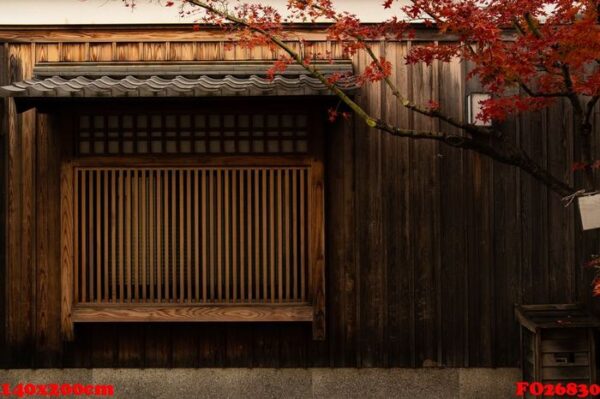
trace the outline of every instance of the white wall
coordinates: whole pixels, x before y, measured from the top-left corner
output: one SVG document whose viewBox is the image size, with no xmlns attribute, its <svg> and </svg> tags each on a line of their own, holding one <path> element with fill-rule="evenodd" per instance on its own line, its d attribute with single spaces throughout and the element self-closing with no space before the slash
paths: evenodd
<svg viewBox="0 0 600 399">
<path fill-rule="evenodd" d="M 0 0 L 0 25 L 30 25 L 53 24 L 127 24 L 150 23 L 193 23 L 199 16 L 180 17 L 178 7 L 163 7 L 167 0 L 137 0 L 138 5 L 134 11 L 124 6 L 121 0 Z M 384 0 L 335 0 L 338 8 L 355 13 L 365 22 L 376 22 L 384 19 L 391 14 L 385 11 L 381 5 Z M 286 0 L 259 0 L 263 4 L 270 3 L 285 12 Z M 251 2 L 257 0 L 245 0 Z M 175 0 L 176 5 L 180 2 Z"/>
</svg>

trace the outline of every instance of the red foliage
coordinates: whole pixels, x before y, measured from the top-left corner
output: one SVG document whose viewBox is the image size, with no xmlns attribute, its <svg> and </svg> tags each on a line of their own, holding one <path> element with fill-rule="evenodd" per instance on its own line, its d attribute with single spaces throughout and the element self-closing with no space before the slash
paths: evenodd
<svg viewBox="0 0 600 399">
<path fill-rule="evenodd" d="M 442 32 L 455 35 L 459 40 L 452 43 L 441 41 L 434 44 L 413 46 L 405 61 L 410 64 L 420 63 L 449 62 L 458 57 L 473 65 L 468 78 L 478 77 L 485 90 L 493 94 L 493 99 L 486 102 L 478 118 L 482 120 L 501 120 L 512 114 L 548 107 L 558 97 L 569 91 L 577 95 L 589 96 L 600 95 L 600 29 L 598 24 L 600 1 L 575 2 L 568 0 L 506 0 L 500 1 L 466 0 L 413 0 L 408 4 L 395 0 L 384 0 L 378 5 L 384 9 L 392 9 L 398 16 L 376 24 L 363 24 L 357 16 L 334 8 L 332 0 L 288 0 L 288 18 L 283 18 L 276 9 L 258 2 L 238 3 L 228 9 L 234 16 L 248 22 L 247 26 L 229 24 L 219 15 L 207 13 L 202 21 L 219 25 L 237 35 L 237 44 L 244 48 L 267 46 L 275 51 L 276 47 L 268 36 L 276 36 L 284 40 L 290 39 L 290 33 L 284 29 L 284 23 L 291 20 L 304 22 L 331 21 L 328 31 L 328 39 L 340 45 L 345 55 L 349 57 L 365 50 L 370 40 L 401 39 L 412 36 L 414 32 L 410 22 L 418 19 L 431 26 L 435 26 Z M 362 84 L 377 82 L 391 75 L 393 66 L 389 60 L 382 57 L 367 66 L 358 78 Z M 329 58 L 331 54 L 310 54 L 306 48 L 304 63 L 308 65 L 315 60 Z M 218 9 L 223 7 L 222 0 L 204 0 L 203 2 Z M 269 72 L 273 75 L 281 71 L 285 64 L 280 60 Z M 570 74 L 570 82 L 566 83 L 565 70 Z M 331 77 L 331 83 L 340 77 Z"/>
</svg>

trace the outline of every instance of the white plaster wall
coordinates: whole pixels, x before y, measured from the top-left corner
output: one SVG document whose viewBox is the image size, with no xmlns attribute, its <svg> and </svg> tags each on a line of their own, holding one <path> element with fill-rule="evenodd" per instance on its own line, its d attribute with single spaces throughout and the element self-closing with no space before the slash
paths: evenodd
<svg viewBox="0 0 600 399">
<path fill-rule="evenodd" d="M 0 25 L 85 24 L 130 24 L 153 23 L 193 23 L 199 16 L 180 17 L 178 7 L 163 7 L 167 0 L 137 0 L 138 5 L 134 11 L 124 6 L 121 0 L 0 0 Z M 365 22 L 375 22 L 383 20 L 390 16 L 392 12 L 384 10 L 382 6 L 383 0 L 334 0 L 339 10 L 346 10 L 356 14 Z M 285 14 L 287 0 L 259 0 L 264 4 L 270 4 L 278 8 Z M 248 3 L 256 0 L 244 0 Z M 180 2 L 175 0 L 176 5 Z"/>
</svg>

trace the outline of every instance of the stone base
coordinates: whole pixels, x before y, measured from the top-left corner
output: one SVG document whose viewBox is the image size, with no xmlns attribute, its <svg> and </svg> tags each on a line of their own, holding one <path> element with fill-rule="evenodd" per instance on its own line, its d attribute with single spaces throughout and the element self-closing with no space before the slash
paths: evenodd
<svg viewBox="0 0 600 399">
<path fill-rule="evenodd" d="M 38 384 L 59 383 L 110 384 L 114 386 L 115 398 L 137 399 L 164 398 L 290 398 L 393 398 L 397 399 L 454 398 L 487 398 L 510 398 L 515 396 L 515 382 L 521 378 L 517 368 L 481 369 L 437 369 L 433 368 L 413 369 L 320 369 L 78 369 L 0 370 L 0 384 L 7 383 L 14 385 L 20 382 Z"/>
</svg>

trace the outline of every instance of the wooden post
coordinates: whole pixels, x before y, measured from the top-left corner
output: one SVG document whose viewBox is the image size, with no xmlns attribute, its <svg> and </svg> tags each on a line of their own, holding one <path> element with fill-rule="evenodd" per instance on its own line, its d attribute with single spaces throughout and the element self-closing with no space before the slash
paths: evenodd
<svg viewBox="0 0 600 399">
<path fill-rule="evenodd" d="M 72 291 L 73 283 L 72 279 L 73 263 L 73 168 L 70 162 L 65 162 L 61 168 L 61 272 L 61 330 L 64 340 L 73 340 L 74 336 L 74 328 L 72 320 Z"/>
<path fill-rule="evenodd" d="M 324 340 L 326 335 L 325 256 L 325 229 L 324 206 L 324 166 L 323 161 L 324 145 L 324 132 L 321 126 L 314 126 L 313 137 L 311 145 L 312 158 L 309 181 L 309 206 L 308 210 L 310 223 L 308 243 L 309 253 L 309 262 L 311 273 L 310 278 L 313 309 L 313 340 Z"/>
<path fill-rule="evenodd" d="M 325 244 L 324 221 L 324 193 L 323 164 L 317 161 L 311 169 L 310 183 L 311 187 L 309 191 L 310 195 L 309 212 L 311 218 L 309 244 L 310 252 L 310 263 L 312 271 L 313 311 L 313 339 L 318 340 L 324 340 L 326 331 L 325 302 Z"/>
</svg>

